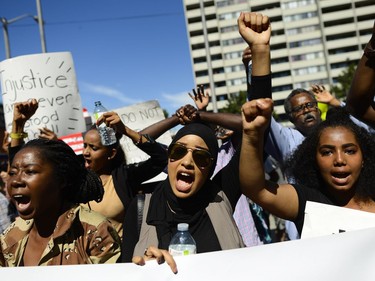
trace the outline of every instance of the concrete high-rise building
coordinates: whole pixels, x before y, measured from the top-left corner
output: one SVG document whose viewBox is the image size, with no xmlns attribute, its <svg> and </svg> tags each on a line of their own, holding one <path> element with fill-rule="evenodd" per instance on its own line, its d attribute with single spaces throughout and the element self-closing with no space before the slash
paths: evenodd
<svg viewBox="0 0 375 281">
<path fill-rule="evenodd" d="M 215 111 L 225 106 L 229 96 L 246 90 L 246 80 L 244 67 L 242 63 L 242 53 L 246 44 L 239 34 L 237 26 L 237 19 L 241 11 L 260 12 L 270 17 L 272 27 L 271 46 L 271 60 L 273 95 L 276 113 L 283 120 L 287 120 L 283 106 L 284 99 L 294 88 L 309 88 L 313 84 L 335 85 L 337 78 L 347 67 L 350 62 L 357 63 L 363 52 L 363 48 L 370 38 L 375 18 L 375 0 L 246 0 L 183 0 L 191 57 L 196 85 L 204 85 L 210 88 L 214 95 L 208 109 Z"/>
</svg>

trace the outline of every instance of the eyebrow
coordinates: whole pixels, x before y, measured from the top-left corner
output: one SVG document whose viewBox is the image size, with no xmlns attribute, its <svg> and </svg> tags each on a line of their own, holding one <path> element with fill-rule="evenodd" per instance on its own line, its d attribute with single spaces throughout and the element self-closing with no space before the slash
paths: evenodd
<svg viewBox="0 0 375 281">
<path fill-rule="evenodd" d="M 360 145 L 353 143 L 345 143 L 347 144 L 343 144 L 341 147 L 345 148 L 353 146 L 357 147 Z M 325 144 L 322 145 L 318 148 L 330 148 L 332 149 L 336 147 L 335 145 Z"/>
</svg>

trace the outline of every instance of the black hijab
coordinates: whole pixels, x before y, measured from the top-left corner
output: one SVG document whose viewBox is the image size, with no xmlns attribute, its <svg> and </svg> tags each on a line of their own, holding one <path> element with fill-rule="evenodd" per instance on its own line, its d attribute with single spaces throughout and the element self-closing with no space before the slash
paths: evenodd
<svg viewBox="0 0 375 281">
<path fill-rule="evenodd" d="M 178 223 L 189 223 L 189 232 L 193 233 L 202 225 L 202 221 L 208 216 L 205 210 L 209 203 L 213 201 L 219 189 L 210 179 L 216 165 L 218 150 L 218 143 L 213 129 L 207 125 L 200 123 L 193 123 L 185 126 L 177 132 L 171 144 L 175 143 L 184 136 L 189 135 L 195 135 L 201 137 L 206 144 L 214 160 L 211 166 L 209 174 L 205 183 L 196 194 L 188 198 L 182 199 L 175 196 L 169 182 L 169 177 L 166 179 L 157 187 L 152 196 L 147 217 L 147 223 L 156 227 L 157 234 L 159 242 L 159 248 L 168 249 L 169 243 L 173 235 L 176 231 Z"/>
</svg>

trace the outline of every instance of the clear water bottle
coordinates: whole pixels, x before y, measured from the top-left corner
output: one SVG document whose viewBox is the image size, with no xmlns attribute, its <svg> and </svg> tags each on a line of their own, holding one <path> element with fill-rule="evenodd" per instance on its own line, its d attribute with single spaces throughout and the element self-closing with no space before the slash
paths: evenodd
<svg viewBox="0 0 375 281">
<path fill-rule="evenodd" d="M 116 135 L 114 129 L 107 127 L 105 123 L 104 122 L 97 126 L 97 127 L 99 134 L 101 138 L 102 145 L 107 146 L 114 144 L 116 141 Z M 100 116 L 104 113 L 108 111 L 101 103 L 102 102 L 99 101 L 95 102 L 94 115 L 95 120 L 98 120 Z"/>
<path fill-rule="evenodd" d="M 177 226 L 177 232 L 173 237 L 171 240 L 169 247 L 169 253 L 173 256 L 180 256 L 187 255 L 196 254 L 196 244 L 193 238 L 189 232 L 189 225 L 186 223 L 179 223 Z"/>
</svg>

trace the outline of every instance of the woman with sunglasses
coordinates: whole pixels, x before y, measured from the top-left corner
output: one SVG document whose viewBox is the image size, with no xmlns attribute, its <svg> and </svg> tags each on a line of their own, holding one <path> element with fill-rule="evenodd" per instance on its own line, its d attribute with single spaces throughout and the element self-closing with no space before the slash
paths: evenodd
<svg viewBox="0 0 375 281">
<path fill-rule="evenodd" d="M 214 130 L 207 125 L 200 123 L 193 123 L 185 126 L 178 131 L 168 149 L 168 177 L 155 190 L 152 195 L 145 198 L 141 227 L 138 232 L 138 215 L 137 200 L 133 201 L 129 207 L 125 220 L 123 242 L 123 253 L 122 260 L 129 263 L 133 256 L 140 256 L 148 245 L 154 245 L 167 250 L 171 239 L 176 232 L 178 223 L 188 223 L 190 232 L 197 243 L 197 253 L 244 247 L 243 241 L 233 220 L 233 210 L 240 195 L 238 172 L 238 155 L 234 156 L 228 165 L 224 168 L 211 180 L 217 159 L 218 145 Z"/>
</svg>

